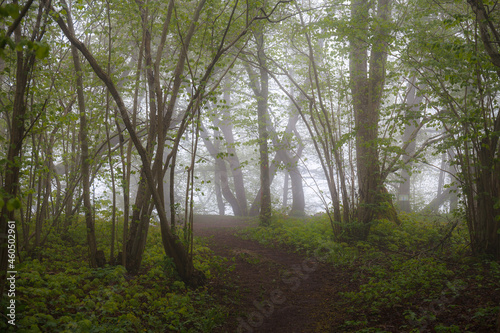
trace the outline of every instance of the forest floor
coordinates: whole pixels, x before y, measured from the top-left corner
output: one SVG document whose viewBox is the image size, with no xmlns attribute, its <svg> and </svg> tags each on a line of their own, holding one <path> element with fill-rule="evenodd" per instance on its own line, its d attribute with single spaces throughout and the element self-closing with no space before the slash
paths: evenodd
<svg viewBox="0 0 500 333">
<path fill-rule="evenodd" d="M 209 247 L 218 255 L 229 259 L 228 266 L 234 266 L 234 270 L 228 276 L 232 281 L 214 281 L 214 289 L 220 291 L 220 296 L 237 294 L 238 301 L 234 300 L 227 322 L 220 332 L 284 332 L 288 333 L 299 332 L 329 332 L 330 328 L 342 325 L 345 319 L 341 305 L 335 301 L 339 292 L 356 290 L 356 284 L 352 282 L 352 272 L 334 268 L 330 265 L 315 261 L 283 247 L 268 247 L 251 240 L 246 240 L 234 235 L 238 229 L 250 226 L 252 222 L 247 222 L 228 216 L 197 216 L 194 225 L 194 234 L 206 240 Z"/>
<path fill-rule="evenodd" d="M 429 305 L 422 295 L 411 297 L 410 301 L 415 311 L 430 306 L 423 319 L 409 319 L 404 305 L 396 305 L 374 315 L 361 308 L 357 311 L 352 308 L 340 294 L 358 291 L 366 279 L 360 278 L 357 265 L 340 267 L 317 261 L 282 245 L 262 245 L 255 241 L 244 239 L 236 233 L 248 227 L 255 226 L 256 222 L 225 216 L 196 216 L 194 224 L 194 234 L 217 255 L 226 258 L 227 272 L 218 278 L 210 280 L 212 295 L 228 308 L 227 321 L 217 332 L 271 332 L 275 333 L 312 332 L 360 332 L 348 324 L 369 320 L 370 328 L 361 332 L 462 332 L 459 327 L 471 327 L 464 332 L 494 332 L 497 314 L 483 314 L 487 305 L 498 304 L 500 295 L 481 281 L 480 276 L 470 278 L 470 272 L 462 272 L 464 280 L 470 282 L 465 290 L 461 290 L 461 295 L 451 297 L 443 296 Z M 438 322 L 446 324 L 441 329 L 429 324 Z"/>
</svg>

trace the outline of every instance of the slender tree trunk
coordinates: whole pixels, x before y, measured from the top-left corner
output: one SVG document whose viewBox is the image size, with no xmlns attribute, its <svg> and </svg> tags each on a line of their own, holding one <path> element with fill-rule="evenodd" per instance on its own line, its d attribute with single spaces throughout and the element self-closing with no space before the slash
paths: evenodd
<svg viewBox="0 0 500 333">
<path fill-rule="evenodd" d="M 127 268 L 128 262 L 128 240 L 130 212 L 130 185 L 132 161 L 132 151 L 133 143 L 130 139 L 127 148 L 126 158 L 122 158 L 122 166 L 124 171 L 123 180 L 124 204 L 124 220 L 122 242 L 122 265 Z M 141 45 L 138 54 L 138 60 L 135 81 L 135 83 L 132 112 L 132 121 L 131 125 L 135 129 L 137 125 L 137 119 L 138 99 L 140 80 L 142 70 L 144 43 L 145 45 L 145 33 L 144 30 L 141 40 Z M 122 133 L 120 124 L 116 119 L 116 123 L 119 133 Z M 115 115 L 115 119 L 119 116 Z M 121 142 L 123 142 L 123 138 L 121 138 Z M 138 191 L 142 191 L 140 187 Z"/>
<path fill-rule="evenodd" d="M 262 225 L 269 225 L 271 217 L 271 197 L 270 184 L 271 186 L 269 167 L 269 159 L 268 136 L 267 125 L 269 120 L 268 111 L 268 96 L 269 92 L 268 83 L 269 83 L 268 74 L 266 68 L 266 56 L 264 50 L 264 33 L 259 31 L 256 35 L 256 39 L 257 43 L 260 78 L 260 92 L 257 103 L 259 140 L 260 160 L 260 175 L 262 188 L 260 215 L 260 221 Z"/>
<path fill-rule="evenodd" d="M 83 74 L 78 51 L 76 47 L 72 45 L 71 49 L 76 78 L 77 97 L 80 119 L 80 137 L 81 159 L 82 185 L 84 209 L 87 232 L 87 239 L 89 254 L 89 261 L 90 267 L 100 267 L 104 265 L 103 259 L 98 259 L 98 253 L 95 232 L 95 222 L 93 216 L 93 210 L 91 202 L 90 181 L 90 158 L 88 148 L 88 128 L 87 124 L 85 100 L 83 88 Z M 67 14 L 68 26 L 70 33 L 74 34 L 74 30 L 70 10 L 66 3 L 63 1 L 64 6 Z"/>
<path fill-rule="evenodd" d="M 296 165 L 288 171 L 289 172 L 292 188 L 292 205 L 290 215 L 295 216 L 301 216 L 305 215 L 305 200 L 303 187 L 302 180 L 302 176 L 299 171 L 298 167 Z"/>
<path fill-rule="evenodd" d="M 76 150 L 76 146 L 77 134 L 75 133 L 76 129 L 72 130 L 68 129 L 68 138 L 71 140 L 67 144 L 66 154 L 64 154 L 63 160 L 65 171 L 65 178 L 67 198 L 64 205 L 65 219 L 65 227 L 67 228 L 72 224 L 73 218 L 72 213 L 73 215 L 74 193 L 74 187 L 72 190 L 72 177 L 77 169 L 75 161 L 77 159 L 74 155 Z"/>
<path fill-rule="evenodd" d="M 476 147 L 478 165 L 475 170 L 474 178 L 477 189 L 470 186 L 465 187 L 466 196 L 469 200 L 467 211 L 469 228 L 471 236 L 473 250 L 479 254 L 486 254 L 496 259 L 500 259 L 500 223 L 497 222 L 500 215 L 500 206 L 499 202 L 500 194 L 500 152 L 498 148 L 500 139 L 500 112 L 496 112 L 496 116 L 492 119 L 493 131 L 485 127 L 484 136 Z M 492 14 L 482 0 L 467 0 L 476 16 L 476 20 L 483 46 L 492 63 L 496 67 L 498 76 L 500 79 L 500 27 L 497 19 L 490 17 Z M 467 167 L 471 164 L 467 164 L 461 167 Z"/>
<path fill-rule="evenodd" d="M 289 174 L 290 173 L 285 170 L 284 175 L 283 195 L 282 204 L 283 210 L 285 210 L 285 212 L 288 208 L 288 202 L 289 184 L 289 178 L 290 178 Z"/>
<path fill-rule="evenodd" d="M 225 205 L 223 200 L 222 189 L 221 190 L 222 175 L 223 171 L 219 170 L 217 163 L 217 158 L 215 158 L 215 162 L 214 181 L 215 191 L 219 215 L 224 216 L 225 214 Z M 220 140 L 215 139 L 215 143 L 214 147 L 216 151 L 220 151 Z M 218 130 L 214 130 L 214 138 L 220 137 L 220 133 Z M 200 133 L 202 136 L 204 132 L 203 128 Z M 206 138 L 202 141 L 206 142 Z"/>
<path fill-rule="evenodd" d="M 112 150 L 110 138 L 110 98 L 109 91 L 106 91 L 106 113 L 105 118 L 106 138 L 108 150 L 108 164 L 109 162 L 112 190 L 112 224 L 111 235 L 110 258 L 110 263 L 114 262 L 114 256 L 116 232 L 116 194 L 115 177 L 113 161 L 112 154 Z M 112 44 L 112 33 L 109 1 L 106 1 L 106 10 L 108 26 L 108 50 L 107 69 L 108 73 L 111 73 L 111 66 Z"/>
<path fill-rule="evenodd" d="M 228 159 L 234 183 L 235 193 L 239 207 L 239 216 L 248 216 L 248 210 L 245 186 L 243 173 L 236 149 L 236 141 L 234 137 L 232 121 L 229 108 L 223 108 L 221 112 L 222 114 L 222 120 L 217 121 L 216 126 L 219 126 L 224 136 L 227 146 Z M 227 105 L 231 104 L 229 85 L 229 80 L 227 79 L 224 86 L 224 99 Z"/>
<path fill-rule="evenodd" d="M 41 246 L 41 239 L 42 235 L 43 223 L 49 216 L 49 200 L 51 193 L 52 189 L 51 182 L 51 171 L 50 162 L 53 157 L 52 154 L 51 144 L 49 143 L 46 148 L 45 156 L 44 169 L 45 171 L 41 172 L 38 185 L 38 204 L 35 227 L 35 248 L 37 257 L 40 258 L 40 251 L 36 250 Z M 40 134 L 40 142 L 46 142 L 49 140 L 46 139 L 44 134 Z"/>
<path fill-rule="evenodd" d="M 171 232 L 164 207 L 157 190 L 153 170 L 148 152 L 142 145 L 135 130 L 132 126 L 128 113 L 123 100 L 115 85 L 107 73 L 103 69 L 85 46 L 69 30 L 64 21 L 58 16 L 53 15 L 54 19 L 70 42 L 82 52 L 98 77 L 106 84 L 119 110 L 124 123 L 139 154 L 143 165 L 142 172 L 149 192 L 152 198 L 160 219 L 160 224 L 163 243 L 166 255 L 172 257 L 179 274 L 183 280 L 193 284 L 198 284 L 202 282 L 203 278 L 202 274 L 194 269 L 192 261 L 187 250 L 177 236 Z M 196 25 L 193 22 L 192 26 Z"/>
<path fill-rule="evenodd" d="M 409 84 L 409 89 L 407 97 L 407 105 L 408 109 L 406 113 L 407 122 L 402 140 L 403 144 L 409 142 L 405 149 L 406 153 L 403 157 L 403 162 L 405 165 L 402 170 L 401 174 L 402 182 L 399 187 L 398 192 L 398 206 L 402 211 L 409 212 L 412 210 L 410 201 L 411 177 L 408 171 L 410 161 L 414 152 L 415 154 L 416 144 L 415 139 L 412 139 L 415 130 L 416 131 L 419 120 L 415 115 L 418 113 L 423 97 L 418 95 L 415 85 L 415 78 Z"/>
<path fill-rule="evenodd" d="M 341 231 L 339 223 L 342 221 L 342 211 L 340 202 L 341 198 L 338 191 L 336 182 L 337 174 L 341 182 L 341 192 L 347 194 L 347 189 L 345 185 L 344 167 L 341 159 L 342 151 L 341 145 L 338 145 L 335 130 L 334 117 L 325 106 L 322 88 L 322 82 L 318 68 L 317 58 L 322 59 L 321 51 L 316 52 L 317 48 L 313 45 L 305 19 L 300 10 L 298 10 L 300 20 L 304 35 L 306 38 L 308 51 L 309 71 L 306 81 L 306 86 L 310 86 L 311 93 L 307 94 L 305 90 L 301 86 L 297 84 L 292 74 L 288 76 L 295 86 L 300 92 L 296 100 L 293 95 L 289 95 L 306 126 L 309 133 L 313 140 L 314 147 L 319 157 L 320 163 L 326 178 L 331 198 L 333 209 L 333 216 L 329 213 L 329 208 L 325 206 L 335 235 L 339 235 Z M 344 222 L 348 224 L 350 217 L 350 205 L 348 195 L 342 195 Z M 318 48 L 323 49 L 322 44 Z M 319 58 L 315 54 L 320 53 Z"/>
</svg>

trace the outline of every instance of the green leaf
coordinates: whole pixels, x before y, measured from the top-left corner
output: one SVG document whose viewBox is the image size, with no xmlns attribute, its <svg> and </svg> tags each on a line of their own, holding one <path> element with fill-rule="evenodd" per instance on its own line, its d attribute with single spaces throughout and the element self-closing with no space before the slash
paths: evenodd
<svg viewBox="0 0 500 333">
<path fill-rule="evenodd" d="M 13 18 L 13 19 L 17 19 L 19 16 L 19 8 L 20 8 L 18 4 L 8 4 L 4 6 L 1 6 L 0 9 L 0 16 L 3 17 L 7 17 L 9 16 Z"/>
<path fill-rule="evenodd" d="M 36 57 L 39 59 L 43 59 L 49 56 L 50 47 L 47 44 L 41 43 L 36 45 Z"/>
<path fill-rule="evenodd" d="M 21 207 L 21 203 L 19 199 L 17 198 L 11 198 L 7 203 L 7 209 L 10 211 L 12 211 L 20 208 Z"/>
<path fill-rule="evenodd" d="M 4 207 L 5 203 L 3 199 L 4 198 L 0 198 L 0 210 Z"/>
</svg>

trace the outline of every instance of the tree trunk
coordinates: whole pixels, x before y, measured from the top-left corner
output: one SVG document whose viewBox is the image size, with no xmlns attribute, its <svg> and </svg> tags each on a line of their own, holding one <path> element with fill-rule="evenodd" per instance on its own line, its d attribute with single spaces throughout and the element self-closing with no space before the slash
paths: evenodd
<svg viewBox="0 0 500 333">
<path fill-rule="evenodd" d="M 142 262 L 143 253 L 145 248 L 151 215 L 153 207 L 151 200 L 151 193 L 146 180 L 146 175 L 143 167 L 141 173 L 141 175 L 131 219 L 130 227 L 128 231 L 127 247 L 126 252 L 126 267 L 128 272 L 134 275 L 138 273 Z"/>
<path fill-rule="evenodd" d="M 289 172 L 292 188 L 292 206 L 290 211 L 290 215 L 295 216 L 301 216 L 305 215 L 305 200 L 303 187 L 302 180 L 302 176 L 296 164 L 289 170 Z"/>
<path fill-rule="evenodd" d="M 256 35 L 256 39 L 258 51 L 257 57 L 259 62 L 260 82 L 260 89 L 257 104 L 259 141 L 260 161 L 260 176 L 262 188 L 260 214 L 260 223 L 263 225 L 269 225 L 271 221 L 271 200 L 269 163 L 268 134 L 267 128 L 268 118 L 268 96 L 269 92 L 268 83 L 268 74 L 266 68 L 266 56 L 264 52 L 264 36 L 263 32 L 258 32 Z"/>
<path fill-rule="evenodd" d="M 248 216 L 248 209 L 245 186 L 243 174 L 236 148 L 236 142 L 234 137 L 232 121 L 229 107 L 228 108 L 223 107 L 221 112 L 222 118 L 214 122 L 215 126 L 219 127 L 223 134 L 227 145 L 227 157 L 233 178 L 235 196 L 237 200 L 239 208 L 239 212 L 238 216 Z M 227 79 L 224 86 L 224 99 L 227 105 L 229 106 L 231 102 L 230 96 L 229 83 Z"/>
<path fill-rule="evenodd" d="M 0 212 L 0 246 L 0 301 L 3 296 L 4 292 L 8 267 L 9 263 L 8 260 L 7 233 L 9 221 L 15 221 L 15 210 L 9 210 L 7 204 L 8 200 L 16 200 L 19 193 L 20 185 L 19 185 L 21 162 L 21 155 L 25 130 L 24 123 L 26 119 L 26 110 L 25 97 L 27 90 L 28 80 L 35 64 L 35 53 L 29 51 L 24 55 L 24 50 L 16 51 L 16 72 L 15 91 L 11 121 L 9 143 L 7 151 L 6 161 L 3 172 L 3 199 L 5 203 Z M 31 42 L 40 42 L 43 36 L 40 32 L 45 29 L 41 24 L 46 2 L 41 0 L 38 12 L 31 35 Z M 15 43 L 19 45 L 21 41 L 22 28 L 20 23 L 30 7 L 32 3 L 28 3 L 25 7 L 25 12 L 9 27 L 10 33 L 14 32 Z"/>
<path fill-rule="evenodd" d="M 283 195 L 282 202 L 282 209 L 286 211 L 288 208 L 288 202 L 289 184 L 289 178 L 290 178 L 289 174 L 290 173 L 285 170 L 284 175 Z"/>
<path fill-rule="evenodd" d="M 6 202 L 11 199 L 17 198 L 19 190 L 19 176 L 21 164 L 20 156 L 25 132 L 24 124 L 26 113 L 25 96 L 29 73 L 33 67 L 34 59 L 34 55 L 25 57 L 23 51 L 17 51 L 16 76 L 16 81 L 15 92 L 11 122 L 11 127 L 7 156 L 3 177 L 4 201 Z M 6 203 L 1 210 L 0 221 L 0 235 L 5 235 L 5 237 L 0 237 L 0 298 L 3 297 L 8 267 L 8 254 L 7 239 L 8 221 L 15 221 L 15 211 L 7 209 Z M 19 25 L 15 32 L 16 43 L 20 42 L 21 36 L 21 28 Z"/>
<path fill-rule="evenodd" d="M 53 18 L 57 23 L 65 35 L 75 47 L 79 49 L 85 57 L 98 77 L 105 83 L 119 110 L 124 123 L 138 152 L 142 162 L 142 172 L 143 178 L 147 185 L 149 196 L 152 196 L 160 221 L 162 240 L 166 255 L 172 257 L 174 263 L 182 279 L 191 284 L 198 284 L 202 282 L 203 278 L 202 274 L 195 270 L 191 259 L 187 250 L 177 236 L 171 232 L 163 203 L 156 187 L 155 174 L 151 162 L 149 153 L 142 145 L 137 133 L 133 127 L 123 100 L 115 85 L 108 74 L 106 73 L 89 51 L 70 31 L 61 17 L 54 14 Z M 191 25 L 193 31 L 197 18 Z M 203 6 L 204 2 L 202 0 L 198 6 Z M 198 7 L 198 15 L 202 8 Z M 174 81 L 174 93 L 176 88 Z"/>
<path fill-rule="evenodd" d="M 214 158 L 216 171 L 218 177 L 217 180 L 219 182 L 221 193 L 224 198 L 230 205 L 232 208 L 234 216 L 244 216 L 239 202 L 229 186 L 228 174 L 226 164 L 222 156 L 222 152 L 209 140 L 207 129 L 202 125 L 200 133 L 201 137 L 202 136 L 205 146 L 212 157 Z"/>
<path fill-rule="evenodd" d="M 401 172 L 402 183 L 400 185 L 398 191 L 398 205 L 399 209 L 405 212 L 411 212 L 410 196 L 411 184 L 411 177 L 408 171 L 410 161 L 416 149 L 416 143 L 414 139 L 412 139 L 415 130 L 417 130 L 417 124 L 420 120 L 415 116 L 418 114 L 419 108 L 423 98 L 422 96 L 418 96 L 416 87 L 415 86 L 415 78 L 409 84 L 409 89 L 407 97 L 407 103 L 408 110 L 404 113 L 407 120 L 402 140 L 404 144 L 409 142 L 405 150 L 406 153 L 403 157 L 403 161 L 404 165 Z"/>
<path fill-rule="evenodd" d="M 270 189 L 271 181 L 271 176 L 269 168 L 269 153 L 268 142 L 269 134 L 267 129 L 269 120 L 268 113 L 269 76 L 266 67 L 266 56 L 264 50 L 264 34 L 261 26 L 254 33 L 255 40 L 257 48 L 257 54 L 256 56 L 259 67 L 259 73 L 258 74 L 252 69 L 248 63 L 244 63 L 249 77 L 249 84 L 254 93 L 257 103 L 257 109 L 259 144 L 260 185 L 259 197 L 260 209 L 259 217 L 261 225 L 269 225 L 271 221 L 271 193 Z"/>
<path fill-rule="evenodd" d="M 261 204 L 260 199 L 261 201 L 262 193 L 262 186 L 260 186 L 258 191 L 254 199 L 249 212 L 249 216 L 250 216 L 254 217 L 259 215 Z M 279 155 L 277 153 L 272 161 L 271 160 L 269 174 L 270 172 L 270 183 L 272 184 L 273 181 L 278 169 L 278 167 L 282 162 Z"/>
<path fill-rule="evenodd" d="M 305 200 L 302 181 L 302 177 L 298 166 L 298 162 L 302 154 L 303 146 L 300 142 L 296 154 L 291 151 L 291 143 L 287 136 L 290 136 L 295 133 L 295 134 L 300 141 L 300 136 L 296 129 L 296 125 L 299 118 L 298 112 L 290 114 L 287 126 L 285 130 L 285 138 L 280 142 L 277 131 L 271 123 L 268 124 L 268 131 L 272 134 L 273 145 L 278 149 L 276 154 L 280 161 L 283 163 L 291 182 L 292 194 L 292 203 L 290 213 L 293 216 L 301 216 L 305 215 Z M 273 177 L 275 170 L 271 169 L 271 177 Z M 273 161 L 272 166 L 276 163 Z"/>
<path fill-rule="evenodd" d="M 90 267 L 98 267 L 97 252 L 97 246 L 95 232 L 95 222 L 93 216 L 93 210 L 90 197 L 90 163 L 88 147 L 88 129 L 87 125 L 85 101 L 83 89 L 83 74 L 78 51 L 76 47 L 72 45 L 71 49 L 76 78 L 77 97 L 80 119 L 80 135 L 81 157 L 82 188 L 83 192 L 83 198 L 85 218 L 87 234 L 87 239 L 89 255 L 89 261 Z M 68 23 L 68 28 L 70 33 L 74 34 L 73 24 L 70 11 L 65 1 L 62 1 L 66 11 Z"/>
<path fill-rule="evenodd" d="M 500 223 L 497 222 L 500 215 L 500 204 L 499 200 L 500 194 L 500 152 L 498 148 L 500 137 L 500 113 L 496 111 L 496 116 L 491 119 L 493 126 L 492 131 L 486 128 L 482 135 L 486 136 L 476 146 L 478 165 L 475 169 L 475 179 L 476 189 L 469 185 L 464 188 L 468 202 L 467 209 L 468 221 L 473 250 L 478 254 L 485 254 L 500 260 Z M 467 0 L 476 16 L 476 20 L 483 45 L 493 64 L 496 68 L 498 77 L 500 78 L 500 32 L 497 20 L 491 18 L 489 13 L 482 0 Z"/>
<path fill-rule="evenodd" d="M 106 91 L 106 105 L 105 120 L 106 138 L 108 149 L 108 160 L 110 171 L 112 190 L 112 227 L 111 232 L 110 261 L 110 265 L 114 260 L 115 241 L 116 235 L 116 194 L 115 177 L 113 161 L 112 154 L 112 149 L 110 139 L 110 98 L 109 91 Z M 106 2 L 106 10 L 108 25 L 108 54 L 107 69 L 108 73 L 111 73 L 111 66 L 112 44 L 112 35 L 111 26 L 110 9 L 109 2 Z"/>
<path fill-rule="evenodd" d="M 476 180 L 477 188 L 476 193 L 477 197 L 476 201 L 477 207 L 475 211 L 476 215 L 473 220 L 475 223 L 473 230 L 475 231 L 472 246 L 476 253 L 481 254 L 483 253 L 491 256 L 496 259 L 500 259 L 500 224 L 497 219 L 500 215 L 500 206 L 499 202 L 500 194 L 500 175 L 498 171 L 500 168 L 500 163 L 495 149 L 489 147 L 496 147 L 498 143 L 498 131 L 496 139 L 484 138 L 481 142 L 481 148 L 479 149 L 478 156 L 480 166 Z M 500 119 L 500 113 L 497 117 Z"/>
<path fill-rule="evenodd" d="M 222 173 L 217 167 L 217 161 L 216 161 L 214 180 L 215 191 L 217 203 L 218 211 L 219 215 L 224 216 L 225 214 L 225 204 L 223 200 L 223 198 L 221 186 L 222 178 L 221 180 L 222 174 Z M 220 151 L 220 140 L 216 139 L 215 146 L 214 144 L 215 148 L 216 151 Z M 216 138 L 220 136 L 220 132 L 218 130 L 214 130 L 214 137 L 217 137 Z M 204 131 L 202 128 L 201 134 L 203 135 Z M 206 139 L 204 139 L 204 142 L 206 142 Z"/>
<path fill-rule="evenodd" d="M 333 217 L 328 207 L 325 207 L 329 217 L 333 231 L 335 235 L 341 235 L 340 222 L 342 222 L 342 209 L 343 211 L 344 223 L 348 223 L 350 219 L 350 205 L 347 190 L 344 172 L 344 166 L 341 157 L 342 153 L 342 149 L 336 138 L 334 116 L 326 107 L 324 101 L 325 97 L 322 91 L 322 87 L 316 54 L 320 54 L 318 58 L 322 58 L 321 51 L 316 53 L 317 48 L 313 43 L 308 31 L 309 29 L 299 9 L 299 15 L 304 36 L 306 37 L 308 50 L 309 72 L 306 81 L 306 89 L 295 83 L 293 74 L 288 76 L 300 92 L 299 96 L 296 100 L 293 95 L 289 95 L 306 126 L 311 137 L 322 168 L 326 178 L 333 208 Z M 341 198 L 338 191 L 336 182 L 337 174 L 340 181 L 342 196 L 343 210 L 340 203 Z M 309 89 L 309 85 L 312 93 L 306 94 L 305 90 Z M 320 51 L 324 47 L 319 44 Z"/>
<path fill-rule="evenodd" d="M 380 210 L 380 204 L 386 200 L 384 195 L 383 182 L 380 176 L 380 168 L 378 148 L 378 135 L 379 109 L 382 96 L 385 78 L 385 67 L 387 55 L 386 31 L 382 24 L 387 24 L 390 15 L 389 0 L 378 0 L 377 15 L 380 23 L 374 27 L 375 35 L 371 47 L 371 54 L 368 60 L 368 31 L 370 3 L 365 0 L 357 0 L 352 2 L 352 22 L 357 34 L 351 38 L 350 65 L 351 87 L 356 128 L 356 162 L 358 179 L 359 195 L 358 220 L 363 226 L 358 237 L 365 240 L 370 230 L 370 224 Z"/>
</svg>

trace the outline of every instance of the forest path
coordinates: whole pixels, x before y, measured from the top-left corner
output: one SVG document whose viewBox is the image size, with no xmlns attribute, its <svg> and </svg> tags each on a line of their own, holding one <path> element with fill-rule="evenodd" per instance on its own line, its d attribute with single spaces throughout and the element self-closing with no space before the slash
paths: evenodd
<svg viewBox="0 0 500 333">
<path fill-rule="evenodd" d="M 252 225 L 250 221 L 228 216 L 196 216 L 194 220 L 194 235 L 206 239 L 208 246 L 218 255 L 229 259 L 228 266 L 234 265 L 234 271 L 228 274 L 231 281 L 220 281 L 221 295 L 239 292 L 238 300 L 231 307 L 227 322 L 220 332 L 271 332 L 275 333 L 312 332 L 328 332 L 339 331 L 333 329 L 342 323 L 344 310 L 339 301 L 338 293 L 353 289 L 352 272 L 336 269 L 330 265 L 325 264 L 278 246 L 268 247 L 251 240 L 245 240 L 234 235 L 236 231 Z"/>
</svg>

